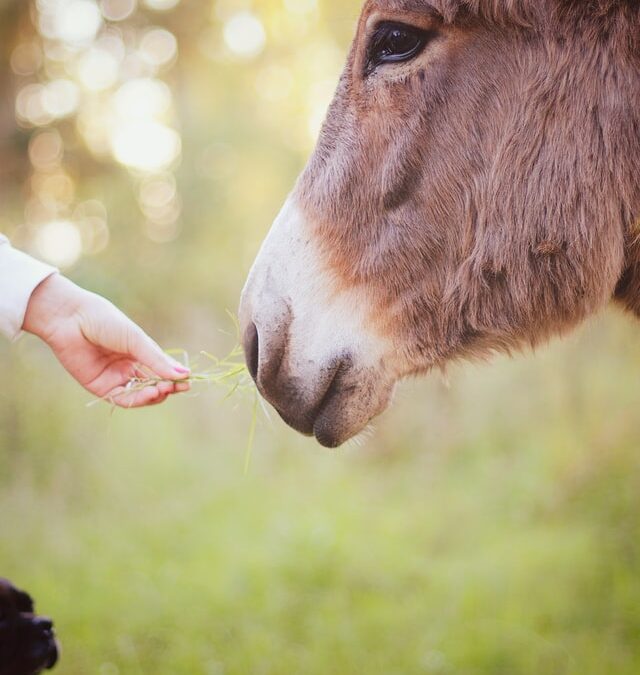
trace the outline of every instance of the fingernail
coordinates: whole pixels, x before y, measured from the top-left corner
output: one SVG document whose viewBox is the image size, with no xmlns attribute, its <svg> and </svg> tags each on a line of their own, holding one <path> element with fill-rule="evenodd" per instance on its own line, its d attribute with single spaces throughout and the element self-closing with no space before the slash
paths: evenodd
<svg viewBox="0 0 640 675">
<path fill-rule="evenodd" d="M 174 371 L 180 374 L 188 374 L 190 373 L 190 369 L 180 365 L 178 365 L 174 367 Z"/>
</svg>

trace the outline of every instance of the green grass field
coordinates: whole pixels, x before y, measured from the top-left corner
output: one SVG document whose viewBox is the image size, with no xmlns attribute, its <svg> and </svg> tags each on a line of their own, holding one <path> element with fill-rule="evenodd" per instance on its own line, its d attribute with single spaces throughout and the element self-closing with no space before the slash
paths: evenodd
<svg viewBox="0 0 640 675">
<path fill-rule="evenodd" d="M 640 366 L 638 326 L 613 313 L 586 327 L 579 335 L 533 355 L 487 365 L 455 367 L 448 388 L 439 376 L 402 386 L 396 405 L 364 445 L 330 453 L 288 431 L 278 422 L 260 422 L 248 476 L 243 474 L 244 446 L 251 413 L 250 401 L 221 402 L 215 390 L 177 401 L 162 409 L 111 415 L 107 407 L 85 408 L 86 396 L 62 378 L 43 349 L 29 341 L 1 353 L 6 382 L 1 404 L 0 558 L 2 573 L 34 592 L 42 611 L 54 616 L 64 648 L 61 674 L 272 675 L 438 675 L 634 675 L 640 671 L 640 422 L 638 413 Z"/>
</svg>

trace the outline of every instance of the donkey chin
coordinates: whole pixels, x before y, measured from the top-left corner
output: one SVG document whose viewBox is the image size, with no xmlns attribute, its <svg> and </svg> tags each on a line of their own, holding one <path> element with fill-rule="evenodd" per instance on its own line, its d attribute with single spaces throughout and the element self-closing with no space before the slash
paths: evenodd
<svg viewBox="0 0 640 675">
<path fill-rule="evenodd" d="M 287 424 L 302 434 L 315 437 L 321 445 L 332 449 L 339 446 L 362 431 L 372 419 L 382 413 L 390 404 L 398 375 L 388 370 L 393 345 L 370 326 L 364 292 L 356 288 L 340 289 L 338 283 L 321 263 L 319 252 L 307 232 L 308 225 L 294 199 L 290 197 L 274 224 L 251 271 L 242 296 L 240 311 L 240 322 L 248 368 L 262 396 L 272 405 Z"/>
</svg>

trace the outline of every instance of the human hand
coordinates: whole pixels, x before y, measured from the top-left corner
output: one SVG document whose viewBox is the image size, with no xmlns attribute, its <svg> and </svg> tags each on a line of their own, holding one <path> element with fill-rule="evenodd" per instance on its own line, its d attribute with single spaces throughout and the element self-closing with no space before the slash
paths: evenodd
<svg viewBox="0 0 640 675">
<path fill-rule="evenodd" d="M 187 381 L 190 371 L 166 354 L 146 333 L 106 299 L 82 289 L 67 279 L 57 274 L 46 279 L 33 292 L 26 313 L 23 329 L 39 337 L 47 343 L 66 370 L 86 389 L 97 397 L 107 399 L 120 407 L 135 408 L 162 403 L 172 394 L 188 391 L 190 386 Z M 140 389 L 128 390 L 128 386 L 135 378 L 148 379 L 151 372 L 158 382 Z"/>
</svg>

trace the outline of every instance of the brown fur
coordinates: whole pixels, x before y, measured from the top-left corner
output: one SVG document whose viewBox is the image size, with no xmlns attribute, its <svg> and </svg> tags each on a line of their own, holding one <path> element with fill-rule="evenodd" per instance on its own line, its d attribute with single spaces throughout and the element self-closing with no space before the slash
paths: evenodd
<svg viewBox="0 0 640 675">
<path fill-rule="evenodd" d="M 398 348 L 397 375 L 419 372 L 452 359 L 531 345 L 572 328 L 614 298 L 640 315 L 640 1 L 628 0 L 369 0 L 364 7 L 358 32 L 316 152 L 298 186 L 297 196 L 325 254 L 325 262 L 343 286 L 364 288 L 371 299 L 371 319 L 379 333 L 394 337 Z M 369 29 L 376 16 L 431 28 L 437 36 L 411 64 L 385 66 L 368 76 L 363 67 Z"/>
</svg>

